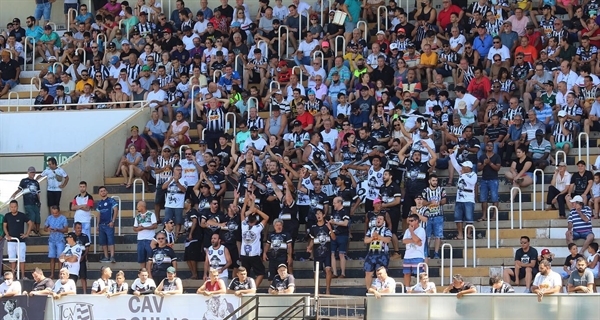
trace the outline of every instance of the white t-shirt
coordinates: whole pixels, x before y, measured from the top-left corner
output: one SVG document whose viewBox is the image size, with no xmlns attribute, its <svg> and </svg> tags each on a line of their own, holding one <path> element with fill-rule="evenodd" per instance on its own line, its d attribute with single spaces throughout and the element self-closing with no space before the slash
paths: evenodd
<svg viewBox="0 0 600 320">
<path fill-rule="evenodd" d="M 62 191 L 62 189 L 58 187 L 63 182 L 65 177 L 67 177 L 67 174 L 62 168 L 58 167 L 54 170 L 47 168 L 41 173 L 42 178 L 43 177 L 47 177 L 47 191 Z M 63 177 L 62 181 L 59 182 L 56 177 L 57 175 Z"/>
<path fill-rule="evenodd" d="M 458 45 L 462 45 L 460 49 L 456 52 L 459 54 L 462 54 L 464 50 L 464 45 L 466 41 L 466 38 L 461 34 L 459 34 L 459 36 L 455 38 L 453 37 L 450 38 L 449 41 L 451 49 L 453 49 L 457 47 Z"/>
<path fill-rule="evenodd" d="M 75 282 L 71 279 L 68 279 L 66 283 L 62 284 L 60 280 L 55 282 L 53 289 L 53 292 L 59 294 L 57 293 L 72 292 L 76 292 L 76 286 Z"/>
<path fill-rule="evenodd" d="M 209 21 L 206 18 L 203 22 L 197 21 L 194 25 L 194 32 L 197 33 L 202 33 L 206 31 L 207 27 Z M 185 50 L 189 50 L 191 49 L 187 49 Z"/>
<path fill-rule="evenodd" d="M 150 288 L 155 288 L 157 287 L 153 279 L 148 278 L 145 282 L 146 283 L 142 283 L 140 279 L 138 277 L 133 283 L 131 287 L 132 291 L 136 291 L 143 292 L 150 290 Z"/>
<path fill-rule="evenodd" d="M 566 75 L 559 71 L 556 82 L 558 83 L 564 80 L 567 84 L 567 89 L 568 91 L 572 90 L 575 85 L 576 85 L 578 76 L 574 71 L 570 70 L 570 72 Z"/>
<path fill-rule="evenodd" d="M 111 279 L 107 279 L 106 281 L 101 278 L 100 278 L 94 282 L 92 286 L 92 292 L 101 292 L 106 286 L 110 292 L 111 288 L 111 287 L 116 286 L 116 282 L 115 281 Z"/>
<path fill-rule="evenodd" d="M 68 257 L 72 256 L 76 256 L 77 257 L 77 261 L 76 262 L 72 262 L 64 261 L 63 263 L 63 267 L 68 269 L 70 274 L 78 275 L 79 274 L 80 266 L 80 262 L 81 256 L 83 252 L 86 249 L 81 245 L 76 243 L 72 248 L 69 244 L 66 244 L 65 248 L 62 253 L 66 255 Z"/>
<path fill-rule="evenodd" d="M 251 227 L 245 219 L 242 223 L 242 244 L 240 252 L 240 256 L 246 256 L 250 257 L 255 256 L 259 256 L 261 253 L 261 233 L 264 228 L 262 224 L 258 223 L 252 226 Z M 254 216 L 250 216 L 250 218 L 254 219 Z"/>
<path fill-rule="evenodd" d="M 383 290 L 384 289 L 390 289 L 392 290 L 388 293 L 396 293 L 396 283 L 394 279 L 388 276 L 383 282 L 381 280 L 377 278 L 373 281 L 372 286 L 376 288 L 378 292 Z"/>
<path fill-rule="evenodd" d="M 165 208 L 184 208 L 184 203 L 185 191 L 181 191 L 181 190 L 174 180 L 170 182 L 170 183 L 166 190 L 165 199 Z M 179 179 L 179 183 L 184 186 L 186 186 L 185 180 L 183 179 Z"/>
<path fill-rule="evenodd" d="M 160 88 L 157 92 L 151 91 L 149 91 L 147 97 L 147 101 L 157 100 L 158 101 L 163 101 L 167 100 L 167 96 L 166 92 L 161 89 Z M 154 102 L 149 104 L 150 105 L 148 106 L 153 108 L 158 106 L 158 104 Z"/>
<path fill-rule="evenodd" d="M 242 153 L 246 153 L 246 152 L 250 146 L 260 151 L 264 150 L 264 148 L 268 145 L 266 141 L 262 138 L 259 136 L 258 140 L 253 140 L 251 137 L 245 141 L 244 145 L 241 151 Z M 262 164 L 262 160 L 258 159 L 259 155 L 255 155 L 255 160 L 260 161 Z"/>
<path fill-rule="evenodd" d="M 432 282 L 428 282 L 425 288 L 422 286 L 420 282 L 418 283 L 410 289 L 413 292 L 421 293 L 425 293 L 430 290 L 433 290 L 433 293 L 436 293 L 436 287 L 434 283 Z"/>
<path fill-rule="evenodd" d="M 477 172 L 468 172 L 470 173 L 461 174 L 457 183 L 457 195 L 456 202 L 471 203 L 475 203 L 475 186 L 477 182 Z"/>
<path fill-rule="evenodd" d="M 312 59 L 311 55 L 312 51 L 319 45 L 319 41 L 315 39 L 314 39 L 309 43 L 305 40 L 300 43 L 298 47 L 298 50 L 303 52 L 304 56 L 307 57 L 311 57 Z"/>
<path fill-rule="evenodd" d="M 185 50 L 191 50 L 195 47 L 193 42 L 194 38 L 199 38 L 199 37 L 196 33 L 192 33 L 191 37 L 185 36 L 182 39 L 183 44 L 184 42 Z M 195 24 L 198 25 L 199 21 Z M 206 23 L 206 20 L 205 21 Z"/>
<path fill-rule="evenodd" d="M 426 233 L 423 228 L 419 226 L 414 232 L 417 237 L 421 240 L 421 245 L 419 246 L 414 243 L 407 244 L 406 247 L 405 255 L 404 259 L 412 259 L 419 258 L 424 259 L 424 246 L 427 240 L 426 237 Z M 403 239 L 411 239 L 411 232 L 407 229 L 404 234 Z"/>
<path fill-rule="evenodd" d="M 309 77 L 308 78 L 308 88 L 312 88 L 316 86 L 316 83 L 314 79 L 315 76 L 320 75 L 323 80 L 324 81 L 327 77 L 327 75 L 325 71 L 321 66 L 318 71 L 315 71 L 314 67 L 310 65 L 305 65 L 305 68 L 308 73 Z"/>
<path fill-rule="evenodd" d="M 550 270 L 547 276 L 543 276 L 540 272 L 536 275 L 534 280 L 533 285 L 536 286 L 541 289 L 547 289 L 545 290 L 551 289 L 557 286 L 562 286 L 562 280 L 560 274 L 551 270 Z"/>
<path fill-rule="evenodd" d="M 20 282 L 18 281 L 13 280 L 10 286 L 7 285 L 5 281 L 1 284 L 0 285 L 0 292 L 1 294 L 5 294 L 9 292 L 13 292 L 17 294 L 18 295 L 20 295 L 22 291 Z"/>
<path fill-rule="evenodd" d="M 460 101 L 464 101 L 466 103 L 466 107 L 468 111 L 471 111 L 473 107 L 474 103 L 478 100 L 474 96 L 469 93 L 465 93 L 463 97 L 464 98 L 456 98 L 454 108 L 456 110 L 458 110 L 458 105 Z"/>
<path fill-rule="evenodd" d="M 134 227 L 138 227 L 140 226 L 145 227 L 149 227 L 158 222 L 155 214 L 150 211 L 146 211 L 146 214 L 136 213 L 134 221 Z M 148 229 L 137 232 L 137 240 L 150 240 L 154 239 L 154 234 L 155 236 L 154 230 L 146 230 Z"/>
<path fill-rule="evenodd" d="M 186 183 L 187 186 L 193 186 L 197 183 L 199 178 L 198 177 L 199 174 L 197 169 L 193 161 L 185 160 L 183 160 L 179 162 L 182 168 L 182 178 Z"/>
<path fill-rule="evenodd" d="M 493 48 L 495 47 L 490 48 L 490 49 L 487 56 L 488 60 L 493 61 L 493 59 L 494 55 L 499 54 L 501 57 L 501 61 L 503 62 L 509 59 L 510 59 L 510 51 L 506 46 L 502 45 L 503 46 L 499 49 Z"/>
<path fill-rule="evenodd" d="M 330 144 L 331 150 L 334 150 L 336 147 L 336 142 L 338 138 L 338 131 L 333 129 L 332 128 L 328 134 L 326 131 L 326 130 L 321 131 L 321 133 L 323 140 L 324 144 L 326 142 Z"/>
</svg>

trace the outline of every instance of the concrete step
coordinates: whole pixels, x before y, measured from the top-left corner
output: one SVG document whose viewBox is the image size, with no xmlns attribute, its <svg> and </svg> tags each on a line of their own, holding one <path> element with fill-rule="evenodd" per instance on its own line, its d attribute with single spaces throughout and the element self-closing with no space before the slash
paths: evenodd
<svg viewBox="0 0 600 320">
<path fill-rule="evenodd" d="M 491 248 L 490 249 L 484 248 L 477 248 L 476 253 L 478 258 L 514 258 L 514 250 L 516 249 L 510 248 L 506 248 Z M 470 262 L 472 258 L 473 249 L 467 249 L 467 260 Z"/>
<path fill-rule="evenodd" d="M 523 236 L 527 236 L 531 238 L 538 238 L 538 233 L 543 233 L 538 229 L 499 229 L 499 238 L 504 239 L 517 239 Z M 496 238 L 496 229 L 491 229 L 489 238 L 493 240 Z"/>
<path fill-rule="evenodd" d="M 453 267 L 453 271 L 452 269 L 453 274 L 460 274 L 464 277 L 484 277 L 489 276 L 490 271 L 489 267 L 485 267 L 479 266 L 474 268 L 472 267 L 465 268 L 463 267 Z M 444 275 L 451 275 L 449 267 L 445 267 L 444 270 Z M 460 265 L 462 264 L 457 264 Z"/>
</svg>

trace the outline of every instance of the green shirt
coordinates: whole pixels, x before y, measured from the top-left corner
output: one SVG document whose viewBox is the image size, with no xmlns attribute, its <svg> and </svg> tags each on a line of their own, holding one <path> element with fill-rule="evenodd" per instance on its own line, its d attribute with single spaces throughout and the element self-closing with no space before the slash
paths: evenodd
<svg viewBox="0 0 600 320">
<path fill-rule="evenodd" d="M 556 104 L 556 94 L 555 92 L 551 92 L 549 95 L 547 92 L 544 92 L 540 97 L 545 105 L 546 103 L 552 107 L 554 107 Z"/>
<path fill-rule="evenodd" d="M 576 49 L 574 46 L 570 45 L 569 44 L 567 49 L 565 49 L 561 47 L 560 50 L 560 54 L 559 52 L 558 58 L 560 58 L 560 61 L 567 60 L 567 61 L 571 61 L 576 54 Z"/>
<path fill-rule="evenodd" d="M 60 38 L 56 32 L 51 32 L 49 35 L 45 33 L 41 36 L 40 41 L 44 42 L 44 43 L 48 41 L 55 41 L 54 43 L 54 47 L 58 47 L 58 48 L 62 47 Z"/>
<path fill-rule="evenodd" d="M 4 215 L 2 214 L 0 214 L 0 226 L 3 226 L 3 225 L 4 219 Z M 4 229 L 3 227 L 1 228 L 0 229 L 0 237 L 3 237 L 4 239 L 5 234 Z"/>
</svg>

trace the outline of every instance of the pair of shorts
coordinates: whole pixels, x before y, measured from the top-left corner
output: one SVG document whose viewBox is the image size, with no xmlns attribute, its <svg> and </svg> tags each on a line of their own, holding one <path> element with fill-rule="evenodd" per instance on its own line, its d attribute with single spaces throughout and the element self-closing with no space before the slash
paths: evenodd
<svg viewBox="0 0 600 320">
<path fill-rule="evenodd" d="M 349 236 L 345 235 L 343 236 L 336 236 L 336 239 L 331 241 L 331 252 L 334 253 L 337 251 L 341 254 L 345 254 L 347 252 L 348 242 Z"/>
<path fill-rule="evenodd" d="M 47 203 L 48 207 L 55 206 L 57 206 L 60 210 L 60 203 L 62 192 L 63 191 L 47 191 Z"/>
<path fill-rule="evenodd" d="M 40 211 L 40 207 L 36 205 L 25 205 L 24 207 L 26 215 L 27 213 L 28 215 L 30 220 L 35 224 L 40 224 L 41 222 Z"/>
<path fill-rule="evenodd" d="M 473 218 L 474 212 L 474 206 L 475 204 L 471 202 L 456 202 L 455 204 L 455 208 L 454 219 L 456 223 L 462 223 L 463 221 L 467 223 L 473 223 L 474 217 Z"/>
<path fill-rule="evenodd" d="M 559 142 L 555 143 L 557 149 L 562 149 L 566 143 L 567 144 L 570 146 L 571 149 L 573 147 L 573 143 L 568 141 L 562 141 L 564 142 Z"/>
<path fill-rule="evenodd" d="M 152 251 L 153 251 L 150 244 L 152 240 L 138 240 L 137 243 L 137 262 L 141 264 L 142 263 L 144 263 L 148 261 L 148 259 L 152 257 Z"/>
<path fill-rule="evenodd" d="M 69 274 L 69 279 L 73 280 L 76 284 L 79 278 L 79 276 L 74 274 Z"/>
<path fill-rule="evenodd" d="M 79 274 L 78 273 L 79 278 L 83 280 L 87 279 L 87 259 L 82 258 L 80 261 L 80 265 Z"/>
<path fill-rule="evenodd" d="M 578 232 L 573 231 L 573 240 L 584 239 L 586 239 L 590 234 L 594 235 L 593 234 L 592 230 L 588 230 L 590 231 Z"/>
<path fill-rule="evenodd" d="M 528 268 L 520 268 L 519 273 L 518 275 L 519 279 L 524 279 L 526 276 L 526 269 Z M 511 281 L 513 281 L 513 283 L 516 279 L 514 273 L 515 275 L 515 268 L 509 268 L 513 271 L 513 275 L 511 276 L 510 277 Z M 532 270 L 532 280 L 538 272 L 538 269 L 536 268 L 531 268 Z"/>
<path fill-rule="evenodd" d="M 52 3 L 48 2 L 40 4 L 37 4 L 34 12 L 34 16 L 37 21 L 41 20 L 42 16 L 45 18 L 43 19 L 47 21 L 51 20 L 51 15 Z"/>
<path fill-rule="evenodd" d="M 319 257 L 314 256 L 313 270 L 314 272 L 318 272 L 320 270 L 325 271 L 331 268 L 331 254 L 326 254 L 325 256 Z M 319 269 L 318 271 L 317 268 L 316 263 L 319 262 Z"/>
<path fill-rule="evenodd" d="M 444 68 L 436 68 L 435 70 L 437 74 L 443 75 L 442 76 L 443 78 L 452 76 L 452 70 L 448 70 Z"/>
<path fill-rule="evenodd" d="M 49 241 L 48 246 L 49 251 L 48 254 L 48 258 L 53 258 L 58 259 L 64 250 L 65 248 L 65 243 L 61 241 L 62 242 L 57 242 Z"/>
<path fill-rule="evenodd" d="M 203 257 L 205 253 L 202 247 L 202 245 L 200 241 L 194 241 L 190 243 L 185 247 L 184 256 L 184 261 L 197 261 L 195 262 L 203 261 L 202 257 Z"/>
<path fill-rule="evenodd" d="M 100 224 L 98 230 L 99 228 L 99 245 L 104 246 L 106 245 L 111 246 L 115 244 L 115 230 L 114 226 L 112 227 L 111 227 L 107 224 Z"/>
<path fill-rule="evenodd" d="M 368 253 L 364 261 L 364 271 L 367 272 L 374 272 L 381 266 L 387 268 L 389 264 L 389 255 L 386 253 Z"/>
<path fill-rule="evenodd" d="M 346 33 L 352 33 L 354 29 L 358 28 L 357 27 L 357 22 L 353 21 L 350 21 L 346 20 L 344 24 L 345 32 Z"/>
<path fill-rule="evenodd" d="M 19 262 L 25 263 L 26 253 L 26 245 L 24 242 L 20 242 L 18 249 L 17 246 L 17 242 L 9 241 L 7 246 L 8 252 L 8 258 L 12 260 L 8 262 L 16 262 L 16 261 L 18 257 Z M 19 255 L 17 258 L 17 249 L 19 252 L 18 251 Z"/>
<path fill-rule="evenodd" d="M 3 85 L 0 87 L 3 87 L 7 85 L 9 85 L 10 89 L 12 89 L 18 85 L 19 83 L 17 81 L 11 80 L 6 80 L 0 79 L 0 83 Z"/>
<path fill-rule="evenodd" d="M 155 204 L 162 206 L 164 206 L 165 202 L 165 199 L 166 191 L 162 189 L 162 183 L 160 184 L 156 184 L 155 201 L 154 199 Z"/>
<path fill-rule="evenodd" d="M 264 276 L 266 272 L 264 264 L 263 264 L 261 256 L 241 256 L 240 261 L 241 259 L 242 265 L 246 269 L 248 273 L 252 270 L 254 270 L 254 273 L 255 277 L 260 276 Z"/>
<path fill-rule="evenodd" d="M 499 201 L 498 198 L 499 180 L 479 180 L 480 187 L 479 200 L 485 203 L 490 202 L 495 203 Z"/>
<path fill-rule="evenodd" d="M 176 225 L 182 225 L 183 223 L 183 208 L 172 208 L 166 207 L 165 210 L 165 220 L 174 220 Z"/>
<path fill-rule="evenodd" d="M 419 264 L 420 263 L 424 263 L 424 259 L 422 258 L 413 258 L 411 259 L 404 259 L 403 266 L 403 274 L 415 274 L 415 276 L 417 272 L 417 268 Z M 424 270 L 422 266 L 420 272 L 424 272 Z"/>
<path fill-rule="evenodd" d="M 443 239 L 444 237 L 443 233 L 444 229 L 444 216 L 440 215 L 441 216 L 435 216 L 428 219 L 426 227 L 426 233 L 427 239 L 432 238 Z"/>
<path fill-rule="evenodd" d="M 600 131 L 600 121 L 594 121 L 592 122 L 591 131 Z"/>
</svg>

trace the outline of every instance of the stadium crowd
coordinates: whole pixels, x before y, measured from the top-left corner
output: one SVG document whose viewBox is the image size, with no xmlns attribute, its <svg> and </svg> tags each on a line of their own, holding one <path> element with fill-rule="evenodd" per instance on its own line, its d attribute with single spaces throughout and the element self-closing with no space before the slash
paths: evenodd
<svg viewBox="0 0 600 320">
<path fill-rule="evenodd" d="M 203 0 L 196 15 L 179 0 L 175 11 L 168 13 L 154 0 L 132 2 L 112 0 L 93 9 L 81 4 L 72 17 L 65 6 L 65 17 L 74 27 L 59 37 L 51 25 L 38 25 L 42 15 L 47 23 L 46 0 L 39 0 L 35 15 L 27 17 L 25 30 L 16 17 L 1 37 L 2 96 L 18 84 L 21 65 L 34 57 L 24 56 L 24 45 L 50 65 L 40 73 L 40 93 L 35 102 L 40 110 L 62 109 L 61 105 L 77 101 L 76 109 L 125 108 L 141 105 L 152 108 L 152 116 L 143 130 L 134 126 L 116 173 L 125 176 L 128 189 L 136 176 L 157 187 L 154 212 L 148 211 L 144 202 L 137 203 L 138 261 L 146 277 L 167 282 L 157 286 L 182 287 L 174 275 L 177 260 L 169 245 L 185 236 L 185 260 L 197 279 L 197 263 L 204 261 L 204 278 L 210 279 L 197 293 L 222 290 L 230 268 L 241 280 L 243 272 L 253 272 L 258 287 L 265 276 L 276 284 L 269 290 L 280 294 L 293 284 L 294 245 L 298 241 L 308 241 L 307 253 L 325 270 L 328 294 L 332 278 L 345 277 L 346 252 L 350 239 L 369 245 L 364 265 L 366 289 L 388 287 L 385 272 L 390 260 L 403 258 L 404 282 L 407 288 L 419 264 L 440 257 L 440 243 L 444 235 L 444 205 L 454 203 L 455 240 L 476 235 L 463 233 L 464 224 L 473 224 L 476 200 L 485 214 L 490 203 L 498 207 L 501 184 L 523 188 L 535 183 L 534 169 L 556 166 L 546 203 L 568 221 L 567 244 L 585 238 L 580 252 L 598 276 L 598 255 L 591 223 L 600 210 L 600 173 L 593 174 L 581 160 L 575 173 L 568 173 L 566 161 L 555 161 L 555 152 L 583 146 L 578 134 L 600 130 L 599 60 L 600 32 L 597 0 L 588 0 L 578 6 L 562 1 L 472 2 L 443 0 L 441 10 L 434 9 L 430 0 L 419 0 L 415 12 L 406 12 L 394 2 L 346 0 L 311 4 L 297 0 L 289 4 L 261 0 L 255 17 L 242 0 L 232 6 L 225 0 L 214 10 Z M 74 219 L 89 236 L 90 208 L 98 205 L 103 262 L 114 262 L 114 203 L 101 186 L 102 208 L 87 194 L 84 180 L 71 210 L 86 211 Z M 490 282 L 494 289 L 508 291 L 504 283 L 525 279 L 527 290 L 540 293 L 536 273 L 553 272 L 525 240 L 515 259 L 515 269 Z M 48 207 L 59 215 L 60 190 L 68 183 L 67 173 L 57 171 L 55 160 L 46 174 L 53 182 Z M 23 235 L 39 233 L 39 202 L 26 203 L 32 223 Z M 366 229 L 354 234 L 355 212 L 364 203 Z M 472 290 L 458 275 L 448 293 Z M 62 241 L 66 219 L 55 227 L 45 225 Z M 67 247 L 78 244 L 77 228 L 66 236 Z M 432 290 L 423 272 L 416 292 Z M 580 259 L 569 260 L 568 276 L 579 269 Z M 190 123 L 194 123 L 202 138 L 192 142 Z M 229 183 L 235 194 L 233 202 L 223 201 Z M 156 250 L 172 263 L 155 264 Z M 448 169 L 450 179 L 439 179 L 434 171 Z M 187 147 L 178 154 L 179 147 L 198 141 L 198 151 Z M 359 20 L 375 24 L 376 28 L 359 29 Z M 379 20 L 380 5 L 386 5 L 388 15 Z M 446 196 L 446 187 L 456 187 L 456 196 Z M 399 256 L 400 242 L 407 247 L 403 257 Z M 154 234 L 161 221 L 166 231 Z M 600 169 L 600 157 L 592 167 L 592 171 Z M 85 251 L 86 241 L 80 241 L 78 250 Z M 233 136 L 225 130 L 235 125 Z M 347 18 L 338 24 L 336 15 Z M 61 260 L 60 250 L 52 258 Z"/>
</svg>

